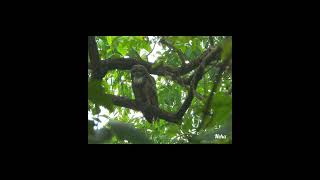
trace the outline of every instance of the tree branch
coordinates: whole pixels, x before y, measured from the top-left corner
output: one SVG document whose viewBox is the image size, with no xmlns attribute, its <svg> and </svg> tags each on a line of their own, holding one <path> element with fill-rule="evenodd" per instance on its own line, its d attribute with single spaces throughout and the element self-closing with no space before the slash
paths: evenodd
<svg viewBox="0 0 320 180">
<path fill-rule="evenodd" d="M 107 94 L 105 95 L 111 97 L 112 102 L 114 105 L 123 107 L 131 109 L 137 111 L 143 111 L 142 106 L 139 106 L 136 102 L 136 101 L 129 98 L 125 97 L 116 96 L 111 94 Z M 175 123 L 179 123 L 179 121 L 177 118 L 174 113 L 169 112 L 162 110 L 158 107 L 154 106 L 152 106 L 153 111 L 156 116 L 169 122 Z"/>
<path fill-rule="evenodd" d="M 188 95 L 186 99 L 179 110 L 176 115 L 178 119 L 181 119 L 191 104 L 192 101 L 194 96 L 194 91 L 197 87 L 199 81 L 201 80 L 204 73 L 205 66 L 209 63 L 211 58 L 212 58 L 212 54 L 214 51 L 210 52 L 209 52 L 202 61 L 201 63 L 192 77 L 193 77 L 191 82 L 189 91 Z"/>
<path fill-rule="evenodd" d="M 140 110 L 138 106 L 135 101 L 130 99 L 131 98 L 117 96 L 110 94 L 106 94 L 106 95 L 111 97 L 112 102 L 114 105 L 123 107 L 138 111 Z"/>
<path fill-rule="evenodd" d="M 191 82 L 189 92 L 187 96 L 187 97 L 179 110 L 176 115 L 179 119 L 181 119 L 191 104 L 192 101 L 194 96 L 194 90 L 192 89 L 196 89 L 197 85 L 199 81 L 202 77 L 203 71 L 204 71 L 202 67 L 200 65 L 195 73 Z"/>
<path fill-rule="evenodd" d="M 212 105 L 213 97 L 217 90 L 218 86 L 220 83 L 222 79 L 222 75 L 223 73 L 230 64 L 231 60 L 229 59 L 225 60 L 217 67 L 219 67 L 219 71 L 218 71 L 217 75 L 214 80 L 214 84 L 211 90 L 210 94 L 206 103 L 205 106 L 202 118 L 202 120 L 197 130 L 199 130 L 205 126 L 207 126 L 203 123 L 205 122 L 205 118 L 210 115 L 209 111 L 210 111 Z"/>
<path fill-rule="evenodd" d="M 221 50 L 223 50 L 219 47 L 215 47 L 217 48 L 210 48 L 201 55 L 196 59 L 190 63 L 180 67 L 174 68 L 176 67 L 169 66 L 162 64 L 158 66 L 152 66 L 156 63 L 152 63 L 135 59 L 133 58 L 124 58 L 108 59 L 100 61 L 101 71 L 101 76 L 103 77 L 108 71 L 117 69 L 120 70 L 129 70 L 131 69 L 133 65 L 137 65 L 137 64 L 145 66 L 150 74 L 154 74 L 160 76 L 172 76 L 173 78 L 185 75 L 186 74 L 197 68 L 204 58 L 206 59 L 205 65 L 209 64 L 210 62 L 214 60 L 218 60 L 220 58 Z M 89 65 L 89 69 L 93 69 L 94 67 L 95 66 Z"/>
<path fill-rule="evenodd" d="M 154 42 L 154 45 L 151 51 L 146 55 L 146 56 L 148 60 L 148 57 L 153 51 L 155 47 L 157 42 Z"/>
<path fill-rule="evenodd" d="M 101 63 L 100 60 L 99 54 L 96 42 L 95 41 L 95 36 L 88 36 L 88 50 L 90 61 L 90 66 L 92 70 L 92 78 L 97 79 L 99 79 L 98 80 L 102 78 L 100 68 L 101 67 L 100 64 Z"/>
</svg>

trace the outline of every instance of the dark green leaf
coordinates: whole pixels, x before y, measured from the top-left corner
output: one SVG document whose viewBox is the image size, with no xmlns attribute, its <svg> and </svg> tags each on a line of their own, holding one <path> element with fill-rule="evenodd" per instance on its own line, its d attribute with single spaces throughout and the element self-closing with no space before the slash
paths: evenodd
<svg viewBox="0 0 320 180">
<path fill-rule="evenodd" d="M 94 131 L 93 126 L 94 128 L 94 122 L 89 120 L 88 121 L 88 134 L 91 135 L 92 135 Z"/>
<path fill-rule="evenodd" d="M 216 93 L 213 98 L 213 113 L 214 111 L 213 119 L 209 122 L 207 123 L 207 127 L 211 127 L 215 125 L 223 124 L 228 118 L 229 117 L 231 112 L 232 112 L 232 100 L 231 96 L 227 95 L 223 93 Z"/>
<path fill-rule="evenodd" d="M 187 119 L 186 120 L 185 118 L 184 123 L 182 127 L 182 130 L 185 132 L 187 132 L 192 129 L 192 119 L 190 118 Z"/>
<path fill-rule="evenodd" d="M 139 130 L 135 128 L 134 127 L 134 126 L 128 123 L 122 123 L 124 122 L 110 120 L 108 124 L 110 125 L 111 129 L 119 139 L 123 140 L 127 140 L 132 143 L 143 144 L 150 144 L 151 142 L 147 136 Z"/>
<path fill-rule="evenodd" d="M 190 47 L 188 47 L 185 54 L 187 58 L 187 59 L 191 59 L 192 48 Z"/>
<path fill-rule="evenodd" d="M 91 80 L 88 83 L 88 99 L 92 101 L 92 102 L 98 106 L 100 105 L 105 107 L 110 111 L 112 112 L 114 108 L 113 105 L 112 101 L 110 96 L 105 94 L 104 92 L 104 88 L 101 85 L 101 81 Z"/>
</svg>

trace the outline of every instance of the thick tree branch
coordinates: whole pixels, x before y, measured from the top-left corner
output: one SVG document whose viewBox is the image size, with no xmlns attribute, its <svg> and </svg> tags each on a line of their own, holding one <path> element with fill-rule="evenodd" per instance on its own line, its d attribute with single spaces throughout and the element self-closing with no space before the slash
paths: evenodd
<svg viewBox="0 0 320 180">
<path fill-rule="evenodd" d="M 92 78 L 100 80 L 103 76 L 101 75 L 100 66 L 100 62 L 101 64 L 99 54 L 96 42 L 95 41 L 95 36 L 88 36 L 88 50 L 90 61 L 90 66 L 92 70 Z"/>
<path fill-rule="evenodd" d="M 207 60 L 208 59 L 203 59 L 202 63 L 200 65 L 197 69 L 193 77 L 191 82 L 189 91 L 188 95 L 186 99 L 179 110 L 176 115 L 178 119 L 181 119 L 191 104 L 192 101 L 194 96 L 194 91 L 197 87 L 199 81 L 201 80 L 204 73 L 205 63 Z M 208 58 L 209 56 L 205 57 Z"/>
<path fill-rule="evenodd" d="M 131 98 L 117 96 L 110 94 L 106 94 L 106 95 L 111 97 L 112 102 L 114 105 L 123 107 L 138 111 L 140 110 L 138 106 L 135 101 L 130 99 Z"/>
<path fill-rule="evenodd" d="M 221 50 L 223 50 L 219 47 L 215 47 L 217 48 L 210 48 L 197 58 L 184 66 L 179 67 L 175 68 L 176 67 L 168 66 L 163 64 L 156 66 L 152 66 L 156 63 L 152 63 L 135 59 L 133 58 L 126 58 L 108 59 L 100 61 L 101 71 L 101 75 L 104 76 L 108 71 L 117 69 L 120 70 L 129 70 L 131 69 L 133 65 L 137 65 L 137 64 L 145 66 L 150 74 L 154 74 L 160 76 L 172 76 L 173 78 L 185 75 L 186 74 L 197 68 L 204 58 L 205 60 L 206 58 L 205 65 L 206 65 L 210 63 L 212 61 L 217 60 L 220 58 Z M 93 69 L 93 65 L 89 65 L 89 69 Z"/>
<path fill-rule="evenodd" d="M 123 107 L 131 109 L 137 111 L 143 111 L 144 109 L 140 108 L 142 107 L 138 105 L 135 100 L 129 99 L 131 98 L 117 96 L 110 94 L 105 94 L 110 97 L 111 97 L 112 102 L 114 105 Z M 171 113 L 160 109 L 159 107 L 153 106 L 152 108 L 154 113 L 156 116 L 169 122 L 175 123 L 179 123 L 179 121 L 176 117 L 174 113 Z"/>
</svg>

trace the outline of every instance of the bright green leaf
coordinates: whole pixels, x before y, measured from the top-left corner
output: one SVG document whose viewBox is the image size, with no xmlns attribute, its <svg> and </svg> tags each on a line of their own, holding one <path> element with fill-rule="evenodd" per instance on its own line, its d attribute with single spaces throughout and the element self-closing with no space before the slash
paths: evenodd
<svg viewBox="0 0 320 180">
<path fill-rule="evenodd" d="M 110 46 L 112 43 L 112 37 L 111 36 L 107 36 L 107 41 Z"/>
</svg>

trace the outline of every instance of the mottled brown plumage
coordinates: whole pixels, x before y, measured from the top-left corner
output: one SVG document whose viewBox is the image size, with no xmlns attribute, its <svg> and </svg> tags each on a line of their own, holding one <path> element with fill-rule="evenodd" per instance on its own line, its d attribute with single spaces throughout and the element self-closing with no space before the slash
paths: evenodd
<svg viewBox="0 0 320 180">
<path fill-rule="evenodd" d="M 155 120 L 157 119 L 157 118 L 152 110 L 151 106 L 155 106 L 158 107 L 158 101 L 156 87 L 155 81 L 153 77 L 149 74 L 146 68 L 142 65 L 134 65 L 131 70 L 132 88 L 135 96 L 135 100 L 137 104 L 141 107 L 143 115 L 147 120 L 147 121 L 151 123 Z"/>
</svg>

